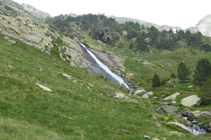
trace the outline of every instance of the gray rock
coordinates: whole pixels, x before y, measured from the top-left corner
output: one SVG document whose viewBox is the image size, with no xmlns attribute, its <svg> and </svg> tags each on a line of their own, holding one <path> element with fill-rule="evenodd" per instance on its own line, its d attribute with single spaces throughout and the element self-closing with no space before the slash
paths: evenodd
<svg viewBox="0 0 211 140">
<path fill-rule="evenodd" d="M 132 99 L 127 96 L 125 96 L 125 100 L 127 100 L 127 101 Z"/>
<path fill-rule="evenodd" d="M 141 97 L 147 99 L 149 98 L 149 95 L 147 94 L 145 94 Z"/>
<path fill-rule="evenodd" d="M 67 78 L 71 80 L 72 78 L 72 77 L 66 74 L 62 74 L 62 76 Z"/>
<path fill-rule="evenodd" d="M 181 41 L 177 41 L 176 44 L 180 46 L 186 47 L 187 45 L 185 42 Z"/>
<path fill-rule="evenodd" d="M 44 90 L 51 92 L 53 91 L 49 88 L 40 84 L 36 83 L 36 85 L 37 85 Z"/>
<path fill-rule="evenodd" d="M 153 92 L 151 91 L 146 93 L 146 94 L 150 96 L 153 96 Z"/>
<path fill-rule="evenodd" d="M 134 96 L 141 96 L 145 94 L 147 92 L 144 90 L 137 90 L 134 92 Z"/>
<path fill-rule="evenodd" d="M 193 118 L 197 118 L 199 120 L 203 120 L 207 118 L 210 118 L 211 117 L 211 113 L 208 111 L 194 111 L 190 113 L 190 116 Z"/>
<path fill-rule="evenodd" d="M 150 139 L 150 137 L 146 135 L 144 135 L 144 139 Z"/>
<path fill-rule="evenodd" d="M 157 138 L 156 138 L 152 138 L 152 140 L 161 140 Z"/>
<path fill-rule="evenodd" d="M 195 34 L 199 32 L 199 29 L 196 27 L 189 27 L 191 28 L 187 28 L 185 31 L 185 32 L 190 31 L 191 34 Z"/>
<path fill-rule="evenodd" d="M 8 43 L 12 44 L 16 44 L 17 42 L 14 40 L 8 40 Z"/>
<path fill-rule="evenodd" d="M 194 85 L 190 85 L 189 87 L 188 85 L 188 88 L 192 88 L 193 86 Z"/>
<path fill-rule="evenodd" d="M 172 101 L 176 100 L 176 97 L 181 94 L 178 92 L 175 93 L 165 98 L 164 97 L 164 101 Z"/>
<path fill-rule="evenodd" d="M 164 105 L 160 107 L 157 109 L 158 112 L 163 113 L 175 114 L 179 114 L 179 112 L 178 108 L 177 108 L 174 106 Z"/>
<path fill-rule="evenodd" d="M 113 98 L 124 99 L 125 98 L 125 94 L 121 93 L 116 93 L 115 97 Z"/>
<path fill-rule="evenodd" d="M 193 134 L 193 131 L 189 128 L 182 124 L 177 122 L 167 122 L 170 124 L 175 125 L 181 129 L 183 129 L 185 132 Z"/>
<path fill-rule="evenodd" d="M 183 106 L 190 107 L 196 107 L 200 105 L 201 98 L 196 95 L 191 95 L 189 96 L 184 98 L 180 101 Z"/>
</svg>

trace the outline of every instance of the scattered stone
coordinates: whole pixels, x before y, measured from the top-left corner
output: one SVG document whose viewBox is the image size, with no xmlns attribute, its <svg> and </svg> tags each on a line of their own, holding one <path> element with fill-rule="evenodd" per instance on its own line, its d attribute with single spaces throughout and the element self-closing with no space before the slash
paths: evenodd
<svg viewBox="0 0 211 140">
<path fill-rule="evenodd" d="M 135 99 L 130 100 L 135 103 L 140 103 Z"/>
<path fill-rule="evenodd" d="M 145 94 L 141 97 L 147 99 L 149 98 L 149 95 L 147 94 Z"/>
<path fill-rule="evenodd" d="M 159 97 L 156 96 L 152 98 L 156 99 Z"/>
<path fill-rule="evenodd" d="M 146 135 L 144 135 L 144 139 L 150 139 L 150 137 Z"/>
<path fill-rule="evenodd" d="M 87 84 L 92 87 L 94 86 L 90 83 Z"/>
<path fill-rule="evenodd" d="M 77 80 L 73 80 L 74 83 L 77 83 Z"/>
<path fill-rule="evenodd" d="M 188 88 L 192 88 L 193 86 L 194 85 L 190 85 L 189 87 L 188 85 Z"/>
<path fill-rule="evenodd" d="M 116 94 L 114 98 L 123 99 L 125 98 L 125 94 L 121 93 L 114 93 Z"/>
<path fill-rule="evenodd" d="M 36 83 L 39 87 L 47 91 L 51 92 L 53 91 L 49 88 L 40 84 Z"/>
<path fill-rule="evenodd" d="M 153 96 L 153 92 L 151 91 L 146 93 L 146 94 L 150 96 Z"/>
<path fill-rule="evenodd" d="M 178 108 L 177 108 L 174 106 L 164 105 L 160 107 L 157 109 L 158 112 L 163 113 L 175 114 L 179 114 L 179 112 Z"/>
<path fill-rule="evenodd" d="M 134 92 L 134 96 L 140 96 L 145 94 L 147 92 L 144 90 L 137 90 Z"/>
<path fill-rule="evenodd" d="M 172 104 L 176 104 L 176 101 L 172 101 Z"/>
<path fill-rule="evenodd" d="M 161 140 L 157 138 L 156 138 L 152 138 L 152 140 Z"/>
<path fill-rule="evenodd" d="M 186 97 L 181 100 L 181 104 L 184 106 L 189 107 L 196 107 L 200 105 L 201 98 L 196 95 L 191 95 L 187 97 Z"/>
<path fill-rule="evenodd" d="M 43 72 L 43 70 L 44 69 L 40 68 L 40 71 Z"/>
<path fill-rule="evenodd" d="M 176 97 L 181 94 L 178 92 L 175 93 L 165 98 L 164 97 L 164 101 L 172 101 L 176 100 Z"/>
<path fill-rule="evenodd" d="M 127 96 L 125 96 L 125 100 L 127 100 L 127 101 L 132 99 Z"/>
<path fill-rule="evenodd" d="M 172 135 L 179 136 L 180 137 L 184 135 L 183 133 L 176 131 L 171 131 L 170 136 L 174 136 Z"/>
<path fill-rule="evenodd" d="M 193 131 L 189 128 L 182 124 L 177 122 L 167 122 L 170 124 L 175 125 L 181 129 L 183 129 L 185 132 L 193 134 Z"/>
<path fill-rule="evenodd" d="M 72 77 L 66 74 L 62 74 L 62 76 L 67 78 L 71 80 L 72 78 Z"/>
<path fill-rule="evenodd" d="M 8 43 L 12 44 L 16 44 L 17 42 L 14 40 L 8 40 Z"/>
</svg>

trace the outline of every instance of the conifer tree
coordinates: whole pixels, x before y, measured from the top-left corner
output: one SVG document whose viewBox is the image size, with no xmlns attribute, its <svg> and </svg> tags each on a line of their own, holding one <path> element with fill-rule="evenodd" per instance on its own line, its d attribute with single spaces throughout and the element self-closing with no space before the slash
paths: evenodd
<svg viewBox="0 0 211 140">
<path fill-rule="evenodd" d="M 190 79 L 188 78 L 191 73 L 189 69 L 191 68 L 187 68 L 184 62 L 180 62 L 180 63 L 177 69 L 178 75 L 177 77 L 183 82 L 184 81 Z"/>
<path fill-rule="evenodd" d="M 159 76 L 156 74 L 155 73 L 152 81 L 152 87 L 160 87 L 161 83 Z"/>
<path fill-rule="evenodd" d="M 211 72 L 211 65 L 210 61 L 206 58 L 202 58 L 204 59 L 200 59 L 197 64 L 194 76 L 193 75 L 194 79 L 194 83 L 198 85 L 203 85 L 203 81 L 204 82 L 206 81 L 209 76 L 210 78 Z"/>
</svg>

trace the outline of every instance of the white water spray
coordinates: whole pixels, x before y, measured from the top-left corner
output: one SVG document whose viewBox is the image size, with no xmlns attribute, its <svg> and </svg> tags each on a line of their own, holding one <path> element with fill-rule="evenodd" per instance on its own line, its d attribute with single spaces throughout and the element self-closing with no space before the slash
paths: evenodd
<svg viewBox="0 0 211 140">
<path fill-rule="evenodd" d="M 118 81 L 118 85 L 119 84 L 126 87 L 127 89 L 132 90 L 124 81 L 121 77 L 112 72 L 108 67 L 99 60 L 98 59 L 94 54 L 85 47 L 85 44 L 84 46 L 81 42 L 80 44 L 88 53 L 95 61 L 99 66 L 101 68 L 113 78 L 117 81 Z"/>
</svg>

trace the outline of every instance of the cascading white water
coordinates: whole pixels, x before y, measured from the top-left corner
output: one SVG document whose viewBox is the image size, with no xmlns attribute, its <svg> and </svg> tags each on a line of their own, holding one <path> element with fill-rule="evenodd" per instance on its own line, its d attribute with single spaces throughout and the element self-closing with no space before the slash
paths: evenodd
<svg viewBox="0 0 211 140">
<path fill-rule="evenodd" d="M 119 84 L 126 87 L 127 89 L 132 90 L 125 82 L 122 78 L 114 73 L 104 64 L 99 60 L 98 59 L 94 54 L 85 47 L 85 44 L 84 46 L 81 42 L 80 44 L 87 52 L 95 61 L 99 66 L 101 68 L 113 78 L 116 79 L 114 80 L 118 82 L 118 84 Z"/>
</svg>

